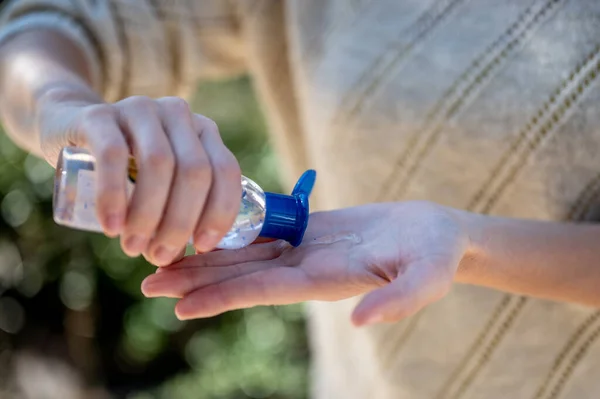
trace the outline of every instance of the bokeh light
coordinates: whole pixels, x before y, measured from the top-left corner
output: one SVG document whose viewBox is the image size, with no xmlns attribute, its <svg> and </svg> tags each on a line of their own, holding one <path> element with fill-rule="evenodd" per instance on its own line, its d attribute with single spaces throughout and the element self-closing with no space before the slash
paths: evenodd
<svg viewBox="0 0 600 399">
<path fill-rule="evenodd" d="M 28 365 L 42 384 L 65 393 L 74 381 L 87 381 L 90 390 L 78 397 L 93 397 L 105 387 L 119 397 L 130 399 L 232 399 L 249 398 L 302 399 L 306 397 L 308 352 L 303 310 L 301 306 L 261 307 L 233 312 L 205 320 L 180 321 L 175 316 L 173 309 L 178 299 L 160 298 L 145 299 L 140 290 L 141 281 L 156 270 L 141 257 L 130 259 L 121 250 L 119 240 L 107 238 L 100 234 L 70 230 L 54 223 L 51 212 L 54 170 L 42 159 L 25 154 L 0 132 L 0 315 L 0 398 L 9 388 L 20 387 L 17 375 Z M 277 160 L 265 138 L 266 127 L 247 78 L 226 82 L 206 83 L 201 86 L 192 107 L 217 121 L 225 142 L 239 160 L 244 174 L 256 181 L 264 190 L 279 192 Z"/>
<path fill-rule="evenodd" d="M 20 189 L 14 189 L 5 196 L 4 197 L 0 206 L 3 219 L 9 223 L 12 227 L 17 227 L 23 224 L 27 219 L 31 213 L 32 209 L 32 205 L 30 200 L 26 194 Z"/>
<path fill-rule="evenodd" d="M 19 332 L 25 323 L 25 314 L 23 308 L 18 301 L 10 297 L 0 297 L 0 330 L 4 331 L 10 334 L 15 334 Z"/>
<path fill-rule="evenodd" d="M 68 308 L 74 310 L 82 310 L 90 306 L 94 292 L 94 283 L 89 273 L 85 273 L 77 270 L 70 270 L 62 276 L 60 288 L 60 297 L 64 305 Z"/>
</svg>

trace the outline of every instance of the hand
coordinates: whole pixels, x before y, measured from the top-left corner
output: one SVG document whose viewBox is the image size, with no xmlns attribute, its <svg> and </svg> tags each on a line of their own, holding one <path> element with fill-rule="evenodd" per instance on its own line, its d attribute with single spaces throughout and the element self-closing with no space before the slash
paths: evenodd
<svg viewBox="0 0 600 399">
<path fill-rule="evenodd" d="M 142 253 L 151 262 L 159 266 L 170 264 L 180 256 L 191 236 L 198 251 L 210 251 L 231 227 L 239 210 L 241 194 L 240 169 L 235 158 L 222 142 L 216 124 L 206 117 L 192 113 L 184 100 L 173 97 L 154 100 L 146 97 L 130 97 L 114 104 L 95 104 L 67 101 L 57 95 L 48 95 L 41 103 L 38 114 L 42 149 L 48 162 L 55 166 L 60 149 L 71 144 L 88 149 L 97 159 L 98 184 L 97 197 L 98 218 L 108 236 L 121 235 L 121 246 L 128 256 L 137 256 Z M 129 154 L 136 158 L 138 169 L 135 189 L 128 205 L 126 196 L 126 180 Z"/>
<path fill-rule="evenodd" d="M 451 287 L 459 263 L 469 249 L 469 240 L 464 230 L 459 212 L 429 203 L 417 202 L 376 204 L 310 215 L 308 228 L 302 245 L 294 248 L 281 241 L 251 245 L 241 250 L 217 251 L 188 257 L 147 277 L 142 284 L 142 292 L 149 297 L 164 296 L 182 298 L 176 306 L 176 315 L 182 319 L 208 317 L 230 310 L 261 305 L 280 305 L 312 300 L 335 301 L 367 293 L 353 313 L 353 322 L 358 325 L 380 322 L 394 322 L 413 314 L 426 305 L 443 297 Z"/>
</svg>

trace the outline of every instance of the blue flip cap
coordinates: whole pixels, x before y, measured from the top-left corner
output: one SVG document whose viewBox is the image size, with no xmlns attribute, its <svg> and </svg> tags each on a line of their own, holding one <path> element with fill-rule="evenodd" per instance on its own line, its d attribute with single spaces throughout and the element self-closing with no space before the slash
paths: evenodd
<svg viewBox="0 0 600 399">
<path fill-rule="evenodd" d="M 291 195 L 287 195 L 265 192 L 266 202 L 266 213 L 262 228 L 259 237 L 279 239 L 285 240 L 295 247 L 301 244 L 308 223 L 309 213 L 309 197 L 315 184 L 316 176 L 316 171 L 312 170 L 308 170 L 300 177 L 293 190 Z"/>
</svg>

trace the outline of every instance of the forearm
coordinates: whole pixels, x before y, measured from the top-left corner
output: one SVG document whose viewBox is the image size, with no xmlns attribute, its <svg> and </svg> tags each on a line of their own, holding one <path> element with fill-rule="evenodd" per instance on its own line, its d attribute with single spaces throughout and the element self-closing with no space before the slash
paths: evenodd
<svg viewBox="0 0 600 399">
<path fill-rule="evenodd" d="M 585 304 L 600 307 L 600 224 L 544 222 L 525 220 L 497 218 L 466 213 L 460 213 L 471 241 L 471 248 L 462 260 L 456 277 L 459 282 L 484 286 L 514 293 L 561 301 Z"/>
<path fill-rule="evenodd" d="M 39 133 L 36 122 L 37 112 L 43 97 L 49 93 L 69 101 L 78 101 L 97 102 L 102 101 L 101 97 L 91 89 L 90 69 L 81 50 L 67 38 L 59 33 L 51 30 L 34 30 L 21 33 L 0 45 L 0 113 L 3 125 L 8 135 L 19 145 L 26 150 L 41 156 Z"/>
</svg>

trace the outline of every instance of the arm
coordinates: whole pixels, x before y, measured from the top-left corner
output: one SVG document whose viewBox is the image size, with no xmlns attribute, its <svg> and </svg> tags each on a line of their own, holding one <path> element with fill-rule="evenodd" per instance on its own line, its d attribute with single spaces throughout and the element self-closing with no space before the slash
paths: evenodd
<svg viewBox="0 0 600 399">
<path fill-rule="evenodd" d="M 0 112 L 9 135 L 26 150 L 45 157 L 54 166 L 62 147 L 76 146 L 88 149 L 96 158 L 96 214 L 107 236 L 120 236 L 124 252 L 130 256 L 143 255 L 156 266 L 168 264 L 181 254 L 191 236 L 198 251 L 211 250 L 231 227 L 239 209 L 241 195 L 240 169 L 236 159 L 222 142 L 217 127 L 210 119 L 192 112 L 184 99 L 163 95 L 180 92 L 193 81 L 185 74 L 180 82 L 172 65 L 184 65 L 187 72 L 192 58 L 182 51 L 170 52 L 163 24 L 145 1 L 135 2 L 98 0 L 92 8 L 86 0 L 24 0 L 11 2 L 0 16 Z M 131 154 L 137 160 L 138 176 L 131 198 L 127 197 L 127 167 Z M 193 35 L 183 36 L 174 41 L 188 51 L 195 43 Z M 187 10 L 181 13 L 166 14 L 168 18 L 180 18 Z"/>
<path fill-rule="evenodd" d="M 182 298 L 175 308 L 179 318 L 207 317 L 234 309 L 263 305 L 277 305 L 313 300 L 335 301 L 364 294 L 353 314 L 353 322 L 358 325 L 380 322 L 394 322 L 413 314 L 425 306 L 442 298 L 450 291 L 454 282 L 480 285 L 508 292 L 555 300 L 600 307 L 600 225 L 574 224 L 499 218 L 474 214 L 424 202 L 403 202 L 371 205 L 312 214 L 303 244 L 296 249 L 279 242 L 254 245 L 239 251 L 221 251 L 189 257 L 146 278 L 141 287 L 145 295 Z"/>
<path fill-rule="evenodd" d="M 77 101 L 91 104 L 104 102 L 102 98 L 92 89 L 90 66 L 81 49 L 60 33 L 52 30 L 32 30 L 18 35 L 4 43 L 0 48 L 0 112 L 7 134 L 22 148 L 39 156 L 43 156 L 40 144 L 40 133 L 36 122 L 41 99 L 47 94 L 59 97 L 66 101 Z"/>
<path fill-rule="evenodd" d="M 509 292 L 554 300 L 584 304 L 600 308 L 600 225 L 587 223 L 565 223 L 499 218 L 460 212 L 470 239 L 471 247 L 460 263 L 456 276 L 458 282 L 479 285 Z"/>
</svg>

